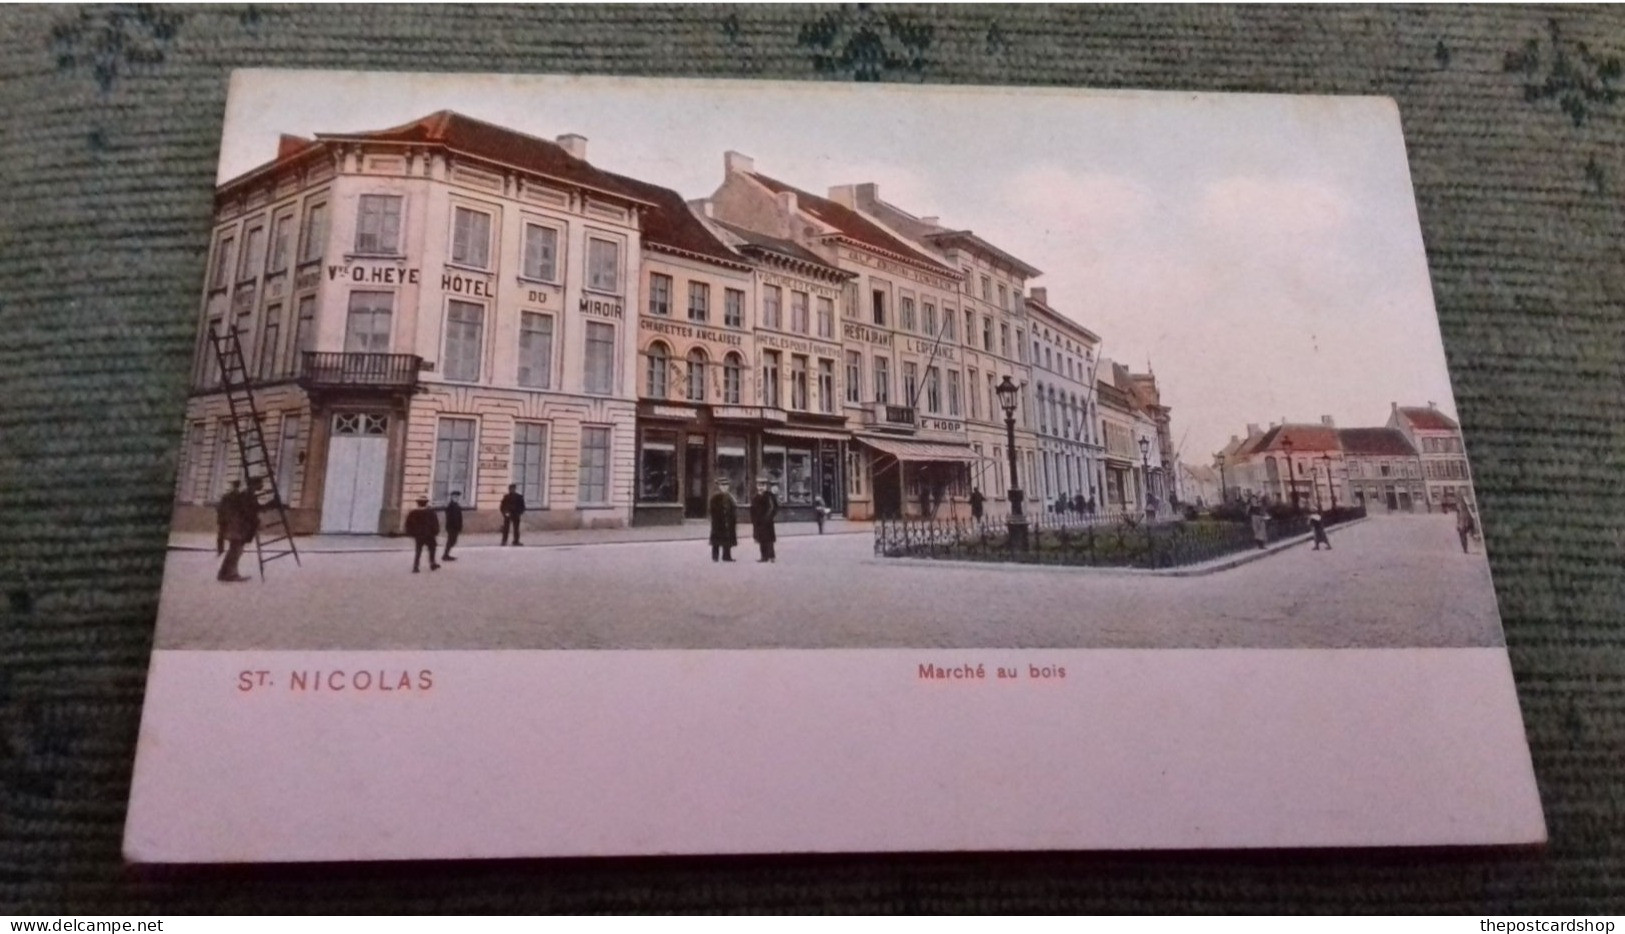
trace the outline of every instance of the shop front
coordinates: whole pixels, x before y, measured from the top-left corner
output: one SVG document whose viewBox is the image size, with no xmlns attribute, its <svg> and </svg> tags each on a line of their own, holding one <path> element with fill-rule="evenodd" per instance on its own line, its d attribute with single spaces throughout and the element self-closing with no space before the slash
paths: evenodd
<svg viewBox="0 0 1625 934">
<path fill-rule="evenodd" d="M 966 444 L 859 435 L 854 439 L 870 450 L 871 482 L 874 499 L 874 518 L 965 518 L 969 516 L 968 498 L 971 486 L 971 472 L 978 460 L 977 454 Z"/>
<path fill-rule="evenodd" d="M 845 515 L 846 507 L 844 469 L 847 437 L 845 433 L 811 428 L 789 427 L 767 430 L 762 440 L 759 476 L 778 486 L 780 501 L 779 521 L 813 521 L 820 503 L 834 515 Z"/>
</svg>

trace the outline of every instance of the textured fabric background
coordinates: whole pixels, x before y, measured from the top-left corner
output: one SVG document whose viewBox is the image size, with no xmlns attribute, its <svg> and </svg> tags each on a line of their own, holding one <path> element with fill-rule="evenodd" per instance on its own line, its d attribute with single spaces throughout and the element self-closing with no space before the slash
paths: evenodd
<svg viewBox="0 0 1625 934">
<path fill-rule="evenodd" d="M 134 7 L 0 9 L 0 588 L 0 912 L 690 911 L 1324 911 L 1625 912 L 1625 545 L 1625 414 L 1625 100 L 1625 12 L 1618 8 L 1137 8 L 841 7 L 157 8 Z M 938 856 L 672 860 L 246 869 L 151 873 L 121 866 L 119 841 L 153 625 L 228 72 L 239 65 L 1062 85 L 1392 95 L 1400 102 L 1441 319 L 1552 840 L 1545 852 Z"/>
</svg>

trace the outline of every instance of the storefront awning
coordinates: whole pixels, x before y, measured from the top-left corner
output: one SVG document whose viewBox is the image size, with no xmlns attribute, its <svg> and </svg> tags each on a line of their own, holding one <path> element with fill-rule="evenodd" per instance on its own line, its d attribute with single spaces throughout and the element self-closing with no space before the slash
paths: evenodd
<svg viewBox="0 0 1625 934">
<path fill-rule="evenodd" d="M 978 455 L 967 446 L 923 441 L 890 438 L 882 439 L 859 435 L 855 440 L 900 460 L 914 462 L 933 461 L 974 462 L 979 460 Z"/>
<path fill-rule="evenodd" d="M 827 441 L 842 441 L 849 440 L 850 436 L 845 432 L 825 431 L 799 428 L 791 429 L 775 429 L 766 429 L 766 434 L 772 437 L 798 440 Z"/>
</svg>

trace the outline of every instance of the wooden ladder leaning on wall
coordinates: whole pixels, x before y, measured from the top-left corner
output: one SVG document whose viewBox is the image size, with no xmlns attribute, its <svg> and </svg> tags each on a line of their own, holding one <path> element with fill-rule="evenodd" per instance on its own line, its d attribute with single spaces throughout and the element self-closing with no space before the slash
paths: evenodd
<svg viewBox="0 0 1625 934">
<path fill-rule="evenodd" d="M 232 328 L 222 333 L 216 328 L 209 333 L 230 413 L 229 419 L 238 448 L 245 488 L 254 495 L 263 519 L 255 536 L 256 553 L 261 581 L 265 579 L 265 565 L 280 558 L 292 556 L 297 566 L 300 561 L 287 518 L 286 507 L 269 460 L 262 430 L 261 416 L 254 399 L 237 329 Z"/>
</svg>

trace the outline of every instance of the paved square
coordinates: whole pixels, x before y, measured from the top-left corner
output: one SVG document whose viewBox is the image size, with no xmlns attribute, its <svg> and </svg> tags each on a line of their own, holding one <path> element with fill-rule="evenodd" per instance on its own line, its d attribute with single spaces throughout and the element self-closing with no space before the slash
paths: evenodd
<svg viewBox="0 0 1625 934">
<path fill-rule="evenodd" d="M 751 542 L 736 550 L 737 564 L 712 563 L 704 540 L 574 544 L 527 548 L 468 547 L 439 571 L 411 574 L 411 553 L 398 550 L 304 553 L 302 567 L 285 561 L 270 565 L 265 583 L 217 584 L 213 552 L 172 550 L 166 568 L 157 644 L 164 649 L 496 649 L 1028 648 L 1409 647 L 1492 646 L 1504 644 L 1487 562 L 1483 553 L 1462 554 L 1450 515 L 1379 517 L 1331 532 L 1334 550 L 1314 552 L 1306 543 L 1239 567 L 1199 577 L 1159 577 L 1108 570 L 952 566 L 905 559 L 876 562 L 869 533 L 782 536 L 777 564 L 757 564 Z"/>
</svg>

